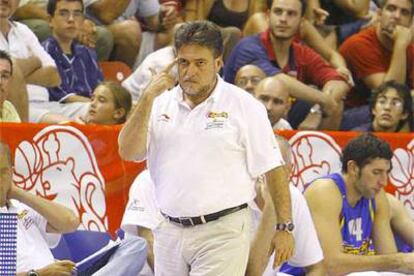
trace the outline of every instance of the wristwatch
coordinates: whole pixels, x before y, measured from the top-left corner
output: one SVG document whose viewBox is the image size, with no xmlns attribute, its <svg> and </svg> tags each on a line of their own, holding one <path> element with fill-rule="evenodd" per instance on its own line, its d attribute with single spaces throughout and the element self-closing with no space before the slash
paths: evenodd
<svg viewBox="0 0 414 276">
<path fill-rule="evenodd" d="M 295 227 L 293 223 L 290 221 L 288 221 L 284 223 L 277 223 L 276 226 L 276 230 L 279 231 L 285 231 L 289 233 L 292 233 Z"/>
<path fill-rule="evenodd" d="M 32 270 L 28 271 L 27 276 L 39 276 L 39 275 L 34 269 L 30 269 Z"/>
</svg>

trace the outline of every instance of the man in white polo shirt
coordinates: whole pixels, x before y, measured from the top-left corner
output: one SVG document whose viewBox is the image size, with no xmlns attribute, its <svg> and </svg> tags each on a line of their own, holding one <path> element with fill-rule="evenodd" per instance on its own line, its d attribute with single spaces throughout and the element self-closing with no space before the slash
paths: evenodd
<svg viewBox="0 0 414 276">
<path fill-rule="evenodd" d="M 155 275 L 192 275 L 244 275 L 249 252 L 250 214 L 246 204 L 255 197 L 254 184 L 257 177 L 265 173 L 281 229 L 286 229 L 291 224 L 291 206 L 287 178 L 282 158 L 269 121 L 264 106 L 245 91 L 225 82 L 217 75 L 222 65 L 222 39 L 219 28 L 206 20 L 182 24 L 175 34 L 175 47 L 177 52 L 178 86 L 174 77 L 169 73 L 174 63 L 153 77 L 119 136 L 119 149 L 121 157 L 128 160 L 147 160 L 151 177 L 154 182 L 157 206 L 166 219 L 154 230 Z M 275 231 L 271 247 L 276 253 L 275 264 L 283 262 L 293 254 L 294 240 L 290 231 Z"/>
</svg>

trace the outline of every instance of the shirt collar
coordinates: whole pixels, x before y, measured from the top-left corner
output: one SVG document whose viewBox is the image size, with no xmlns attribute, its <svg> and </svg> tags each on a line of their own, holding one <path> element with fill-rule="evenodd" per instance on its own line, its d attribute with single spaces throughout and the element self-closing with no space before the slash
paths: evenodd
<svg viewBox="0 0 414 276">
<path fill-rule="evenodd" d="M 215 87 L 210 95 L 204 102 L 210 102 L 208 101 L 216 102 L 219 100 L 223 92 L 222 91 L 223 84 L 224 80 L 217 74 L 217 82 Z M 183 92 L 181 87 L 182 86 L 178 85 L 175 90 L 175 93 L 174 98 L 179 102 L 184 102 Z"/>
<path fill-rule="evenodd" d="M 260 38 L 260 40 L 265 49 L 269 60 L 270 60 L 276 63 L 276 55 L 273 49 L 272 45 L 271 36 L 271 32 L 270 27 L 268 30 L 259 34 Z M 294 52 L 294 44 L 297 42 L 292 42 L 291 46 L 290 47 L 288 65 L 284 68 L 278 68 L 284 71 L 295 71 L 296 69 L 295 57 Z"/>
</svg>

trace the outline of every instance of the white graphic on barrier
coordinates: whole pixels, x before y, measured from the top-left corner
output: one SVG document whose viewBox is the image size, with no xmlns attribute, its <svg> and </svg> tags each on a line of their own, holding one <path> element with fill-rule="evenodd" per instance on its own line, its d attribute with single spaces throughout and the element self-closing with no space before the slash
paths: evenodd
<svg viewBox="0 0 414 276">
<path fill-rule="evenodd" d="M 15 166 L 13 178 L 16 184 L 20 187 L 38 195 L 55 201 L 71 208 L 81 219 L 80 229 L 103 231 L 108 230 L 108 221 L 106 213 L 105 192 L 105 181 L 100 172 L 92 148 L 84 134 L 77 129 L 69 126 L 50 126 L 43 129 L 34 136 L 32 141 L 22 141 L 15 150 Z"/>
<path fill-rule="evenodd" d="M 392 184 L 397 188 L 396 195 L 409 211 L 410 215 L 414 220 L 414 139 L 408 143 L 407 148 L 398 148 L 394 151 L 394 155 L 392 161 L 392 170 L 389 178 Z"/>
<path fill-rule="evenodd" d="M 292 147 L 292 156 L 293 168 L 291 178 L 291 183 L 303 191 L 305 185 L 317 178 L 336 172 L 340 172 L 341 168 L 340 159 L 341 149 L 332 137 L 322 132 L 304 131 L 303 132 L 299 132 L 290 138 L 289 142 Z"/>
</svg>

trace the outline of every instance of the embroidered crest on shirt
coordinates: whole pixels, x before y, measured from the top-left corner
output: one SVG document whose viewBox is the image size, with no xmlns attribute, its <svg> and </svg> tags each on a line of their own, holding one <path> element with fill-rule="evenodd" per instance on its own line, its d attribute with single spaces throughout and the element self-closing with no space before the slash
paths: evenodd
<svg viewBox="0 0 414 276">
<path fill-rule="evenodd" d="M 205 129 L 219 128 L 223 128 L 225 124 L 225 123 L 228 119 L 229 116 L 227 112 L 214 112 L 212 111 L 207 114 L 207 119 L 208 117 L 207 123 Z"/>
</svg>

